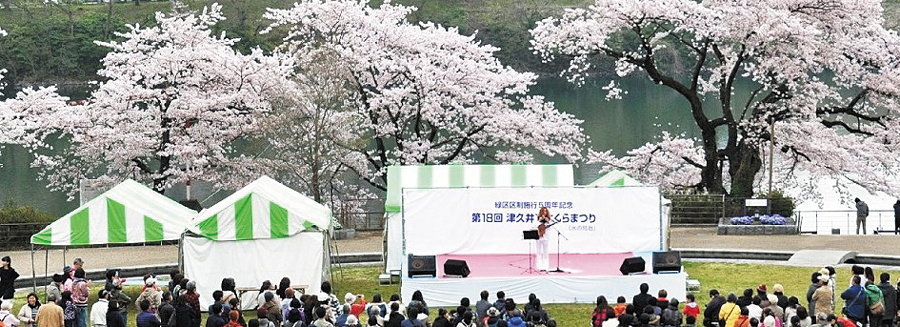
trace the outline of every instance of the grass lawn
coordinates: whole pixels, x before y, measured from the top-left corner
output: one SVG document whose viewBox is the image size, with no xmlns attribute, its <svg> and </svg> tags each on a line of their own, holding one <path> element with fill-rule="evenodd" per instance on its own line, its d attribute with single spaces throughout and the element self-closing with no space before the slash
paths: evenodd
<svg viewBox="0 0 900 327">
<path fill-rule="evenodd" d="M 711 262 L 685 261 L 684 266 L 691 279 L 698 279 L 701 284 L 701 291 L 694 294 L 703 306 L 708 300 L 708 290 L 714 288 L 725 294 L 732 291 L 739 295 L 746 287 L 755 289 L 758 284 L 765 284 L 770 288 L 775 284 L 782 284 L 785 288 L 785 295 L 799 297 L 801 305 L 806 305 L 805 296 L 811 273 L 819 269 L 814 267 L 801 267 L 781 265 L 721 262 Z M 341 299 L 346 292 L 365 294 L 370 301 L 372 295 L 379 293 L 386 299 L 392 294 L 399 294 L 399 284 L 383 286 L 378 284 L 377 276 L 381 270 L 381 266 L 345 266 L 333 269 L 333 277 L 334 293 Z M 592 303 L 573 303 L 569 304 L 549 304 L 545 305 L 551 317 L 557 321 L 559 326 L 573 326 L 586 325 L 593 307 Z M 837 268 L 838 293 L 847 288 L 850 272 L 848 267 Z M 612 302 L 620 295 L 625 296 L 629 301 L 634 294 L 606 294 L 601 290 L 597 290 L 597 295 L 604 295 Z M 27 293 L 23 291 L 16 294 L 16 303 L 13 313 L 17 313 Z M 135 326 L 136 307 L 133 305 L 129 307 L 129 327 Z M 136 298 L 140 291 L 139 287 L 129 287 L 125 290 L 132 298 Z M 102 283 L 95 283 L 90 302 L 96 301 L 96 292 L 102 287 Z M 895 281 L 900 274 L 900 269 L 887 270 Z M 460 298 L 466 296 L 472 299 L 477 299 L 479 294 L 459 294 Z M 255 312 L 245 312 L 245 318 L 250 319 L 255 317 Z M 838 301 L 838 311 L 844 302 Z M 38 291 L 39 297 L 43 298 L 43 291 Z M 882 270 L 876 270 L 875 275 L 879 276 Z M 492 294 L 491 301 L 496 290 L 488 290 Z M 656 290 L 651 287 L 651 293 L 655 294 Z M 359 317 L 365 323 L 366 317 Z M 428 290 L 422 290 L 426 295 Z M 205 318 L 201 326 L 205 325 Z M 437 307 L 431 310 L 436 312 Z M 272 277 L 276 280 L 281 278 Z"/>
</svg>

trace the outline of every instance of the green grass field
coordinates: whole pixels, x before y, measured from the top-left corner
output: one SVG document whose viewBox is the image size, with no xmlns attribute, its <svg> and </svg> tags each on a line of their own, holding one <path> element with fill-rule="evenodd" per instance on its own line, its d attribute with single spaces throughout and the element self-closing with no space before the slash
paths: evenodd
<svg viewBox="0 0 900 327">
<path fill-rule="evenodd" d="M 802 305 L 806 305 L 805 296 L 809 281 L 810 274 L 819 269 L 814 267 L 803 267 L 769 264 L 685 261 L 684 266 L 691 278 L 701 281 L 701 291 L 695 293 L 698 302 L 704 305 L 708 300 L 708 290 L 714 288 L 725 294 L 732 291 L 739 295 L 745 288 L 755 288 L 759 284 L 765 284 L 771 287 L 775 284 L 782 284 L 785 288 L 785 295 L 798 297 Z M 399 285 L 379 285 L 377 277 L 382 268 L 378 266 L 346 266 L 333 268 L 333 277 L 334 293 L 340 297 L 347 292 L 365 294 L 369 300 L 376 292 L 386 298 L 395 293 L 399 294 Z M 586 325 L 593 307 L 593 303 L 572 303 L 568 304 L 550 304 L 544 305 L 551 317 L 557 321 L 559 326 L 571 326 Z M 850 275 L 849 268 L 842 267 L 837 270 L 838 292 L 845 290 Z M 613 302 L 620 295 L 625 296 L 629 301 L 638 290 L 628 294 L 605 294 L 602 289 L 597 289 L 597 295 L 604 295 Z M 16 303 L 13 313 L 17 313 L 27 293 L 23 291 L 16 294 Z M 129 307 L 129 327 L 135 326 L 136 307 L 133 305 Z M 136 298 L 140 290 L 136 287 L 130 287 L 125 290 L 132 298 Z M 102 285 L 94 285 L 90 303 L 96 302 L 96 293 Z M 900 269 L 885 270 L 890 273 L 893 281 L 900 275 Z M 477 299 L 479 294 L 460 294 L 460 297 L 466 296 L 472 299 Z M 250 319 L 255 317 L 255 312 L 245 312 L 245 318 Z M 876 270 L 876 276 L 880 275 L 883 270 Z M 842 305 L 842 301 L 838 301 L 838 311 Z M 491 301 L 496 290 L 488 290 L 492 293 Z M 43 291 L 39 291 L 39 296 L 43 298 Z M 651 293 L 658 291 L 651 287 Z M 364 323 L 366 317 L 360 317 Z M 426 295 L 428 290 L 422 290 Z"/>
</svg>

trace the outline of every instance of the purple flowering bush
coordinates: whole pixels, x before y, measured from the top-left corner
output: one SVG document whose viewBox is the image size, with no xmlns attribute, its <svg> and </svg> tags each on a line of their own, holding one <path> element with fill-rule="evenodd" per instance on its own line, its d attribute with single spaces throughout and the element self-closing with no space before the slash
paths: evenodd
<svg viewBox="0 0 900 327">
<path fill-rule="evenodd" d="M 747 216 L 744 216 L 740 217 L 734 217 L 730 218 L 730 224 L 735 225 L 749 225 L 753 223 L 753 221 L 752 217 Z"/>
</svg>

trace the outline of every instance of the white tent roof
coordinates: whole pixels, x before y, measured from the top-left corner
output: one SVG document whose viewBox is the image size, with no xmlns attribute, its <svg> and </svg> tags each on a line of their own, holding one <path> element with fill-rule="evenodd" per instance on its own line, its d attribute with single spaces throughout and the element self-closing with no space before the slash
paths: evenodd
<svg viewBox="0 0 900 327">
<path fill-rule="evenodd" d="M 622 171 L 614 169 L 604 174 L 596 180 L 587 186 L 643 186 L 644 184 L 628 175 L 628 174 Z"/>
<path fill-rule="evenodd" d="M 196 216 L 188 228 L 191 232 L 213 240 L 242 240 L 272 238 L 285 238 L 306 230 L 327 230 L 331 222 L 331 210 L 294 190 L 266 176 L 263 176 Z"/>
<path fill-rule="evenodd" d="M 36 245 L 61 246 L 100 244 L 117 244 L 151 242 L 178 239 L 196 212 L 161 194 L 135 181 L 128 179 L 105 192 L 49 225 L 31 237 L 31 243 Z"/>
</svg>

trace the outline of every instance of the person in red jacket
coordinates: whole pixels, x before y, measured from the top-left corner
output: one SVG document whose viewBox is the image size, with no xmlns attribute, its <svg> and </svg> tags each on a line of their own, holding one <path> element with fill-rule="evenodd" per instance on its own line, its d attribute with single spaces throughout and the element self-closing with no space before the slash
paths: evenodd
<svg viewBox="0 0 900 327">
<path fill-rule="evenodd" d="M 688 293 L 686 296 L 687 301 L 684 306 L 682 313 L 686 316 L 691 316 L 695 318 L 699 315 L 700 311 L 699 305 L 695 302 L 695 298 L 693 294 Z"/>
</svg>

